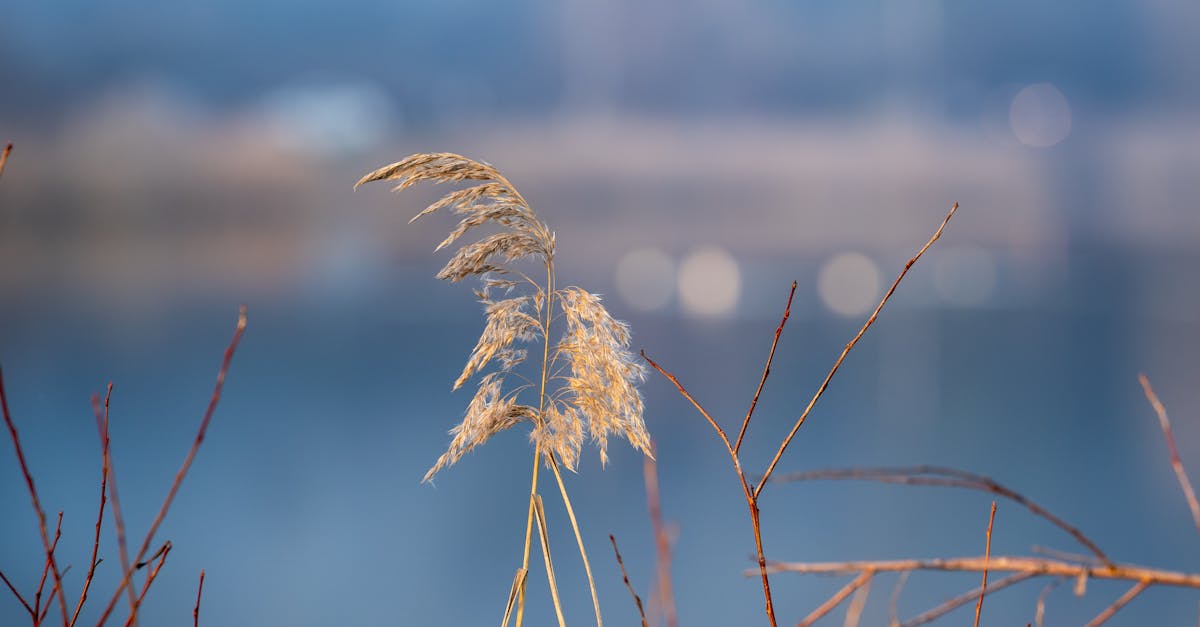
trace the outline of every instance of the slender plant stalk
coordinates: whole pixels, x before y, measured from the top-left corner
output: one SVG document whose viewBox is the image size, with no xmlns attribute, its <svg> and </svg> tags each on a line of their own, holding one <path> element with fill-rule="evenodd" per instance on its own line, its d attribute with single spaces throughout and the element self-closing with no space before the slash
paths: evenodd
<svg viewBox="0 0 1200 627">
<path fill-rule="evenodd" d="M 563 613 L 550 551 L 546 526 L 544 508 L 540 496 L 535 498 L 539 538 L 542 550 L 554 607 L 559 627 L 567 627 Z"/>
<path fill-rule="evenodd" d="M 589 561 L 574 511 L 566 489 L 557 462 L 551 453 L 549 457 L 551 465 L 572 526 L 586 574 L 593 603 L 597 626 L 602 627 L 602 621 L 598 598 Z"/>
<path fill-rule="evenodd" d="M 539 470 L 541 463 L 539 452 L 535 449 L 533 460 L 533 466 L 529 502 L 529 506 L 522 564 L 522 569 L 528 572 L 533 525 L 535 514 L 535 503 L 537 496 L 537 489 Z M 523 621 L 526 585 L 523 577 L 518 592 L 517 611 L 515 621 L 516 627 L 522 627 Z"/>
</svg>

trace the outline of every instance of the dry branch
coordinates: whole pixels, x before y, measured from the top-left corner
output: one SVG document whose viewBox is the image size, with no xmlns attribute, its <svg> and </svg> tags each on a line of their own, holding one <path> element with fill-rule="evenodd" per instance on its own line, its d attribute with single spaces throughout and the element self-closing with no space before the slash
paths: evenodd
<svg viewBox="0 0 1200 627">
<path fill-rule="evenodd" d="M 1157 414 L 1168 447 L 1170 462 L 1180 484 L 1182 491 L 1191 511 L 1194 523 L 1200 534 L 1200 504 L 1179 456 L 1170 422 L 1165 409 L 1155 393 L 1148 379 L 1144 374 L 1140 374 L 1139 379 L 1147 399 Z"/>
<path fill-rule="evenodd" d="M 754 490 L 755 498 L 759 495 L 791 441 L 802 426 L 816 403 L 822 396 L 847 355 L 875 322 L 880 312 L 911 268 L 940 237 L 945 227 L 958 209 L 958 204 L 956 201 L 934 233 L 921 249 L 906 264 L 867 320 L 852 340 L 846 344 L 843 350 L 786 437 L 782 441 L 775 455 Z"/>
<path fill-rule="evenodd" d="M 1085 627 L 1098 627 L 1108 620 L 1149 586 L 1149 582 L 1144 580 L 1138 582 L 1092 620 L 1087 623 Z"/>
<path fill-rule="evenodd" d="M 1000 580 L 985 588 L 981 586 L 963 593 L 902 623 L 898 623 L 899 627 L 917 627 L 933 621 L 981 596 L 984 592 L 991 594 L 1026 580 L 1038 576 L 1033 573 L 1016 573 Z"/>
<path fill-rule="evenodd" d="M 854 579 L 849 582 L 835 593 L 798 623 L 796 627 L 809 627 L 837 607 L 852 593 L 869 582 L 873 575 L 872 571 L 863 571 Z"/>
<path fill-rule="evenodd" d="M 202 568 L 200 572 L 199 582 L 195 606 L 193 612 L 193 623 L 194 627 L 198 627 L 199 623 L 199 613 L 204 582 L 205 580 L 205 572 Z"/>
<path fill-rule="evenodd" d="M 1098 545 L 1075 526 L 1060 518 L 1022 494 L 986 476 L 954 468 L 926 465 L 908 467 L 862 467 L 835 469 L 826 469 L 782 475 L 775 478 L 775 482 L 792 482 L 818 480 L 862 480 L 905 485 L 961 488 L 990 493 L 1010 500 L 1021 505 L 1037 516 L 1041 517 L 1070 535 L 1080 544 L 1089 550 L 1106 566 L 1115 566 Z"/>
<path fill-rule="evenodd" d="M 648 623 L 646 617 L 642 601 L 634 589 L 630 581 L 620 552 L 614 535 L 610 534 L 609 537 L 612 544 L 615 556 L 621 572 L 624 584 L 632 597 L 635 603 L 641 623 L 642 627 L 648 627 Z"/>
<path fill-rule="evenodd" d="M 44 548 L 56 588 L 64 626 L 68 625 L 68 621 L 65 597 L 61 584 L 61 574 L 59 570 L 47 529 L 45 513 L 41 505 L 33 479 L 28 467 L 15 425 L 11 417 L 3 384 L 3 372 L 0 368 L 0 409 L 6 424 L 30 495 L 32 506 L 38 519 L 39 530 Z M 37 620 L 36 612 L 33 617 Z"/>
<path fill-rule="evenodd" d="M 650 518 L 656 543 L 657 565 L 656 586 L 658 599 L 662 609 L 664 619 L 669 627 L 678 627 L 671 576 L 671 542 L 667 532 L 662 512 L 656 462 L 652 456 L 645 456 L 644 461 L 644 477 L 647 496 L 648 514 Z M 651 442 L 651 454 L 655 452 L 653 441 Z"/>
<path fill-rule="evenodd" d="M 2 175 L 6 165 L 9 156 L 12 151 L 13 147 L 12 143 L 8 143 L 2 152 L 0 152 L 0 175 Z"/>
<path fill-rule="evenodd" d="M 988 564 L 990 557 L 991 540 L 997 505 L 996 501 L 993 501 L 991 505 L 988 525 L 986 531 L 986 536 L 984 562 L 984 568 L 975 611 L 974 627 L 979 627 L 983 602 L 987 590 L 988 570 Z"/>
</svg>

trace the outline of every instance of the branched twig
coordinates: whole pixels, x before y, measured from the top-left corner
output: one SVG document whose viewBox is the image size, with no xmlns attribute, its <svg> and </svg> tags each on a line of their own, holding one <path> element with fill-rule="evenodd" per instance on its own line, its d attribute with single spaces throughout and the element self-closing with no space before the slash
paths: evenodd
<svg viewBox="0 0 1200 627">
<path fill-rule="evenodd" d="M 808 627 L 840 605 L 851 593 L 868 583 L 874 574 L 870 571 L 864 571 L 836 592 L 827 600 L 811 612 L 797 624 L 797 627 Z"/>
<path fill-rule="evenodd" d="M 639 596 L 634 589 L 629 579 L 624 563 L 616 541 L 614 535 L 610 534 L 609 536 L 623 579 L 623 581 L 634 601 L 638 612 L 642 627 L 648 627 L 648 623 L 641 598 Z"/>
<path fill-rule="evenodd" d="M 1085 577 L 1116 580 L 1139 581 L 1144 580 L 1153 585 L 1165 585 L 1200 589 L 1200 573 L 1189 573 L 1159 569 L 1127 564 L 1118 564 L 1113 567 L 1094 566 L 1044 558 L 1010 556 L 996 557 L 992 556 L 986 565 L 992 572 L 1025 572 L 1045 576 L 1068 577 Z M 768 565 L 768 572 L 773 573 L 789 572 L 803 574 L 848 574 L 870 570 L 880 572 L 895 572 L 911 570 L 927 570 L 981 572 L 984 568 L 984 558 L 975 557 L 827 562 L 773 562 Z M 746 570 L 743 575 L 752 576 L 758 573 L 754 570 Z"/>
<path fill-rule="evenodd" d="M 1159 400 L 1145 374 L 1140 374 L 1139 379 L 1147 399 L 1157 414 L 1168 447 L 1170 462 L 1179 482 L 1192 514 L 1193 520 L 1198 532 L 1200 532 L 1200 506 L 1190 481 L 1179 456 L 1171 426 L 1165 408 Z"/>
<path fill-rule="evenodd" d="M 143 560 L 155 533 L 165 517 L 168 510 L 202 443 L 216 407 L 220 399 L 223 386 L 231 361 L 246 327 L 246 307 L 239 307 L 237 326 L 233 336 L 225 351 L 211 398 L 194 440 L 157 515 L 146 534 L 141 547 L 133 560 L 136 564 Z M 131 585 L 132 570 L 127 569 L 100 620 L 102 624 L 111 613 L 122 592 Z M 115 484 L 113 494 L 114 516 L 117 510 Z"/>
<path fill-rule="evenodd" d="M 1128 590 L 1112 604 L 1093 619 L 1087 623 L 1085 627 L 1098 627 L 1108 620 L 1149 586 L 1150 582 L 1143 580 L 1138 582 Z"/>
<path fill-rule="evenodd" d="M 157 577 L 162 567 L 165 563 L 167 556 L 172 548 L 171 542 L 167 541 L 147 560 L 135 566 L 139 569 L 153 562 L 156 558 L 158 561 L 147 577 L 137 598 L 133 609 L 124 626 L 126 627 L 136 624 L 137 614 L 143 601 L 149 589 Z"/>
<path fill-rule="evenodd" d="M 110 400 L 113 387 L 111 381 L 107 386 L 102 413 L 100 407 L 100 400 L 98 395 L 92 395 L 92 403 L 102 448 L 102 477 L 99 510 L 95 526 L 95 532 L 92 556 L 89 562 L 89 569 L 78 601 L 69 625 L 73 627 L 87 598 L 97 565 L 99 564 L 98 551 L 104 512 L 107 499 L 107 485 L 110 468 L 109 435 L 109 422 L 108 417 Z"/>
<path fill-rule="evenodd" d="M 975 600 L 985 591 L 984 587 L 977 587 L 953 598 L 921 614 L 899 624 L 899 627 L 917 627 L 931 622 L 958 608 Z M 990 594 L 1037 576 L 1035 573 L 1015 573 L 992 583 L 986 588 L 986 593 Z"/>
<path fill-rule="evenodd" d="M 793 280 L 781 321 L 775 331 L 773 339 L 760 381 L 743 422 L 733 449 L 735 454 L 740 451 L 740 447 L 764 386 L 769 376 L 774 356 L 779 340 L 790 315 L 790 309 L 798 284 Z"/>
<path fill-rule="evenodd" d="M 205 571 L 202 569 L 200 573 L 198 589 L 195 606 L 193 611 L 194 627 L 198 627 L 199 623 L 199 614 L 202 594 L 205 577 Z"/>
<path fill-rule="evenodd" d="M 686 398 L 709 423 L 714 429 L 725 446 L 733 464 L 735 472 L 740 482 L 750 514 L 756 547 L 758 564 L 765 600 L 765 610 L 771 627 L 777 627 L 765 556 L 762 546 L 760 520 L 757 498 L 742 469 L 739 458 L 723 429 L 678 380 L 674 375 L 664 369 L 649 357 L 644 350 L 640 353 L 648 364 L 673 383 L 682 396 Z"/>
<path fill-rule="evenodd" d="M 39 612 L 41 607 L 41 600 L 44 587 L 50 568 L 50 561 L 48 558 L 44 565 L 42 574 L 35 592 L 35 597 L 34 608 L 35 612 Z M 61 528 L 63 516 L 63 512 L 59 511 L 57 518 L 54 537 L 51 546 L 51 553 L 55 552 L 59 541 L 61 537 Z M 55 595 L 52 587 L 51 596 Z M 47 609 L 51 603 L 47 603 Z"/>
<path fill-rule="evenodd" d="M 62 613 L 62 619 L 65 627 L 68 623 L 66 604 L 61 584 L 61 577 L 47 529 L 45 512 L 42 507 L 30 472 L 25 458 L 15 425 L 11 417 L 3 384 L 3 372 L 0 368 L 0 409 L 8 429 L 30 496 L 33 508 L 38 519 L 39 529 L 43 545 L 57 589 L 57 596 Z"/>
<path fill-rule="evenodd" d="M 657 574 L 656 578 L 657 594 L 664 618 L 669 627 L 678 627 L 671 577 L 671 544 L 663 518 L 656 464 L 653 456 L 644 456 L 644 477 L 647 496 L 648 513 L 650 518 L 656 543 L 657 559 Z M 651 441 L 651 454 L 655 453 L 654 443 Z"/>
<path fill-rule="evenodd" d="M 755 498 L 759 495 L 791 441 L 802 426 L 816 403 L 824 393 L 833 377 L 840 367 L 845 358 L 876 320 L 881 310 L 891 297 L 910 269 L 940 237 L 945 227 L 958 209 L 958 203 L 954 203 L 944 220 L 925 244 L 906 264 L 870 316 L 852 340 L 846 344 L 843 350 L 786 437 L 782 441 L 775 455 L 754 490 Z"/>
<path fill-rule="evenodd" d="M 1107 567 L 1115 566 L 1098 545 L 1078 529 L 1018 492 L 1001 484 L 989 477 L 953 468 L 925 465 L 909 467 L 869 467 L 820 470 L 788 474 L 775 478 L 776 482 L 790 482 L 814 480 L 864 480 L 904 485 L 963 488 L 989 493 L 1006 498 L 1023 506 L 1031 512 L 1061 529 L 1090 551 Z"/>
<path fill-rule="evenodd" d="M 981 585 L 979 591 L 978 599 L 975 610 L 974 627 L 979 627 L 984 596 L 987 590 L 988 569 L 990 557 L 991 540 L 993 527 L 997 506 L 996 500 L 991 505 L 988 526 L 987 524 L 984 562 L 984 566 Z"/>
</svg>

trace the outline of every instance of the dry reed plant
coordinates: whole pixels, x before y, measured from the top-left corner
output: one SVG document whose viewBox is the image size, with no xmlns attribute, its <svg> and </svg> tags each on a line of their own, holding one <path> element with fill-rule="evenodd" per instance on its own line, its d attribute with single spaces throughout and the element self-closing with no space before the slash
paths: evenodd
<svg viewBox="0 0 1200 627">
<path fill-rule="evenodd" d="M 92 404 L 101 445 L 101 467 L 100 496 L 92 550 L 85 579 L 73 611 L 65 596 L 64 578 L 68 569 L 58 569 L 56 552 L 63 515 L 59 512 L 53 541 L 47 532 L 46 518 L 8 403 L 0 369 L 0 406 L 18 462 L 29 492 L 46 556 L 41 578 L 35 589 L 32 604 L 1 570 L 0 579 L 29 615 L 33 627 L 45 624 L 52 605 L 58 605 L 63 627 L 74 627 L 81 617 L 81 611 L 88 599 L 96 569 L 102 560 L 99 556 L 99 547 L 106 506 L 110 500 L 120 558 L 122 578 L 97 621 L 98 626 L 108 623 L 124 593 L 128 600 L 129 613 L 123 624 L 127 627 L 137 625 L 139 611 L 151 587 L 158 577 L 172 548 L 171 541 L 166 541 L 151 553 L 154 538 L 188 472 L 210 424 L 221 394 L 227 372 L 246 325 L 245 307 L 240 307 L 234 335 L 225 351 L 212 395 L 190 449 L 136 554 L 130 557 L 127 546 L 124 520 L 121 513 L 110 449 L 109 430 L 109 409 L 113 387 L 110 382 L 102 402 L 99 395 L 93 395 Z M 49 575 L 52 582 L 49 598 L 41 598 Z M 193 623 L 198 626 L 200 597 L 198 591 Z M 139 585 L 137 573 L 150 567 Z M 0 155 L 0 167 L 4 163 Z"/>
<path fill-rule="evenodd" d="M 491 165 L 450 153 L 416 154 L 363 176 L 355 187 L 371 181 L 393 181 L 397 192 L 421 182 L 450 183 L 471 182 L 471 186 L 450 192 L 415 215 L 410 222 L 443 209 L 462 217 L 454 229 L 434 250 L 441 250 L 480 226 L 494 230 L 471 244 L 462 245 L 436 276 L 451 283 L 478 276 L 483 287 L 475 292 L 485 311 L 485 327 L 452 389 L 478 378 L 477 388 L 461 423 L 451 430 L 451 444 L 424 476 L 426 482 L 498 433 L 524 423 L 529 425 L 534 456 L 523 556 L 512 585 L 502 625 L 506 625 L 516 602 L 515 625 L 523 625 L 532 531 L 536 519 L 558 623 L 564 625 L 547 539 L 539 489 L 539 468 L 544 464 L 552 470 L 573 529 L 588 580 L 597 626 L 603 623 L 585 546 L 559 467 L 576 470 L 585 435 L 597 445 L 601 462 L 606 463 L 609 436 L 625 437 L 633 447 L 649 455 L 649 438 L 642 418 L 643 404 L 636 386 L 644 377 L 644 368 L 629 351 L 629 329 L 610 315 L 598 296 L 578 287 L 559 287 L 555 267 L 555 236 L 510 182 Z M 523 369 L 532 349 L 536 363 Z"/>
</svg>

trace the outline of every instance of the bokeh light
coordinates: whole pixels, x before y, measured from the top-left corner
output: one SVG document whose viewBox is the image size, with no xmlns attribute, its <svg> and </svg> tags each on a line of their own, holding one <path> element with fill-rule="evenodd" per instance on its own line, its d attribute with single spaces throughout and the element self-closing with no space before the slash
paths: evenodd
<svg viewBox="0 0 1200 627">
<path fill-rule="evenodd" d="M 675 286 L 676 274 L 675 262 L 669 255 L 656 248 L 639 248 L 626 253 L 617 264 L 615 279 L 617 292 L 627 305 L 639 310 L 646 311 L 659 310 L 669 304 Z"/>
<path fill-rule="evenodd" d="M 686 314 L 703 317 L 723 317 L 731 315 L 734 311 L 741 291 L 741 272 L 735 259 L 726 251 L 719 247 L 712 246 L 698 249 L 689 254 L 683 261 L 679 270 L 678 285 L 681 303 Z"/>
<path fill-rule="evenodd" d="M 1013 98 L 1009 111 L 1010 125 L 1019 142 L 1030 147 L 1048 147 L 1056 145 L 1065 139 L 1071 131 L 1071 109 L 1064 95 L 1051 83 L 1036 83 L 1025 87 Z"/>
<path fill-rule="evenodd" d="M 865 312 L 875 303 L 879 289 L 880 277 L 877 266 L 871 259 L 860 253 L 841 253 L 828 260 L 821 268 L 818 275 L 818 293 L 823 304 L 835 313 L 846 316 L 858 315 Z"/>
</svg>

